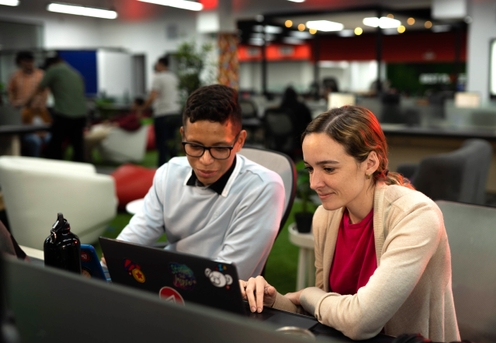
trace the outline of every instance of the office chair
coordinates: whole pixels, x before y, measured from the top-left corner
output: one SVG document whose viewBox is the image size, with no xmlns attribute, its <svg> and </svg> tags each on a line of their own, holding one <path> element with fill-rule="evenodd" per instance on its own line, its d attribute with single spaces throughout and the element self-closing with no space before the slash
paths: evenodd
<svg viewBox="0 0 496 343">
<path fill-rule="evenodd" d="M 469 204 L 465 204 L 448 201 L 436 201 L 443 214 L 451 253 L 452 275 L 452 285 L 459 329 L 462 340 L 469 340 L 480 343 L 496 342 L 496 269 L 492 263 L 496 258 L 495 244 L 496 240 L 496 229 L 494 223 L 496 216 L 496 208 Z"/>
<path fill-rule="evenodd" d="M 268 149 L 277 151 L 288 155 L 292 158 L 294 158 L 298 145 L 297 144 L 297 138 L 295 138 L 295 130 L 294 130 L 292 114 L 285 109 L 279 108 L 270 108 L 265 111 L 264 117 L 265 147 Z"/>
<path fill-rule="evenodd" d="M 409 178 L 415 188 L 434 200 L 444 200 L 461 202 L 481 205 L 485 204 L 486 184 L 491 162 L 493 150 L 491 144 L 485 140 L 481 139 L 469 139 L 464 142 L 460 148 L 452 152 L 433 155 L 423 158 L 419 164 L 403 164 L 398 166 L 397 171 L 404 176 Z"/>
<path fill-rule="evenodd" d="M 255 145 L 259 143 L 260 139 L 257 138 L 264 135 L 259 131 L 263 129 L 262 125 L 262 121 L 258 115 L 258 111 L 256 103 L 251 99 L 243 99 L 243 98 L 239 100 L 239 104 L 241 109 L 242 117 L 242 124 L 244 129 L 247 130 L 248 134 L 246 143 L 248 144 Z"/>
<path fill-rule="evenodd" d="M 279 174 L 283 180 L 285 191 L 285 202 L 283 216 L 282 215 L 278 236 L 282 229 L 290 213 L 296 194 L 296 169 L 293 160 L 288 156 L 282 153 L 264 149 L 243 147 L 238 153 L 257 163 Z"/>
<path fill-rule="evenodd" d="M 283 180 L 285 191 L 285 196 L 284 209 L 276 239 L 280 234 L 289 215 L 296 195 L 296 168 L 292 159 L 288 156 L 282 153 L 264 149 L 252 148 L 246 148 L 241 149 L 239 153 L 240 154 L 257 163 L 279 174 Z M 261 275 L 265 275 L 265 265 L 262 271 Z"/>
</svg>

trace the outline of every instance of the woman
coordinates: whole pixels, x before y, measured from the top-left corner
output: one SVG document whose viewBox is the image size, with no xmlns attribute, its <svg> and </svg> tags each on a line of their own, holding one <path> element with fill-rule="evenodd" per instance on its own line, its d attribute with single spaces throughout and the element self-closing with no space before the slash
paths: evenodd
<svg viewBox="0 0 496 343">
<path fill-rule="evenodd" d="M 261 276 L 240 282 L 243 295 L 248 302 L 252 311 L 262 311 L 264 305 L 295 312 L 306 312 L 315 316 L 321 323 L 336 328 L 352 339 L 368 339 L 380 333 L 396 336 L 405 333 L 418 333 L 434 341 L 454 341 L 459 339 L 451 286 L 451 267 L 449 246 L 441 212 L 433 201 L 421 193 L 412 189 L 411 185 L 397 173 L 388 172 L 387 146 L 385 137 L 375 116 L 367 109 L 354 106 L 344 106 L 321 114 L 309 124 L 301 137 L 304 161 L 310 174 L 311 188 L 316 191 L 323 204 L 314 212 L 313 231 L 315 243 L 316 286 L 282 296 Z"/>
</svg>

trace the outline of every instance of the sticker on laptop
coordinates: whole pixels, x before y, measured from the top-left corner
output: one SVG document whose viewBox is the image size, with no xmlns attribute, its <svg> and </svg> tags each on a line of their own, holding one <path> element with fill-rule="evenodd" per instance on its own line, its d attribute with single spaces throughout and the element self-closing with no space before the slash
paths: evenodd
<svg viewBox="0 0 496 343">
<path fill-rule="evenodd" d="M 229 289 L 233 281 L 233 278 L 228 274 L 224 274 L 220 271 L 225 269 L 220 265 L 219 266 L 218 270 L 212 270 L 208 268 L 205 269 L 205 274 L 210 280 L 213 285 L 220 288 L 225 287 Z"/>
<path fill-rule="evenodd" d="M 169 269 L 173 276 L 173 285 L 178 288 L 185 290 L 192 290 L 195 286 L 197 282 L 194 274 L 192 270 L 186 265 L 173 262 L 169 263 Z"/>
<path fill-rule="evenodd" d="M 172 303 L 183 305 L 184 305 L 184 300 L 180 294 L 174 289 L 170 287 L 164 286 L 166 287 L 162 287 L 159 291 L 159 297 L 167 302 Z"/>
<path fill-rule="evenodd" d="M 144 273 L 141 271 L 141 267 L 137 264 L 128 259 L 127 258 L 124 262 L 124 268 L 128 271 L 129 275 L 133 276 L 133 277 L 136 281 L 140 283 L 144 283 L 146 280 Z"/>
</svg>

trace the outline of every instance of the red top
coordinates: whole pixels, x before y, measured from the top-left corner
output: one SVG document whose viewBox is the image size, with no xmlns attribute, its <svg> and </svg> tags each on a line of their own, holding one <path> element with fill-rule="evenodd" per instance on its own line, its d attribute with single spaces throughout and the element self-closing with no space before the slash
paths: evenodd
<svg viewBox="0 0 496 343">
<path fill-rule="evenodd" d="M 357 293 L 358 289 L 367 284 L 370 277 L 374 272 L 377 267 L 374 239 L 373 224 L 373 208 L 370 213 L 360 222 L 355 224 L 350 223 L 349 215 L 347 210 L 344 211 L 343 217 L 340 226 L 333 261 L 330 272 L 329 280 L 330 290 L 340 294 L 353 294 Z"/>
</svg>

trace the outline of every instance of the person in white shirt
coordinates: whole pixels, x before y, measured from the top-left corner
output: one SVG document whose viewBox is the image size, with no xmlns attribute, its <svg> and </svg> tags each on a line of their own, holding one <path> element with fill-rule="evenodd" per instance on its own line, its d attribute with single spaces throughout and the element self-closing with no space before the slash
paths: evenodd
<svg viewBox="0 0 496 343">
<path fill-rule="evenodd" d="M 142 206 L 116 239 L 150 246 L 165 232 L 168 242 L 166 249 L 234 263 L 241 278 L 259 275 L 262 271 L 278 232 L 284 206 L 285 192 L 281 177 L 276 173 L 238 154 L 245 141 L 247 133 L 242 128 L 242 119 L 237 92 L 228 86 L 213 85 L 200 88 L 191 94 L 187 101 L 183 115 L 183 125 L 180 129 L 186 156 L 173 158 L 156 170 L 152 186 L 145 197 Z"/>
<path fill-rule="evenodd" d="M 169 56 L 167 55 L 158 59 L 155 66 L 155 73 L 152 83 L 152 89 L 145 103 L 145 108 L 152 107 L 154 119 L 155 144 L 158 151 L 158 167 L 159 167 L 173 157 L 177 155 L 176 147 L 168 142 L 176 137 L 180 124 L 180 110 L 178 84 L 178 79 L 174 73 L 169 70 Z"/>
</svg>

